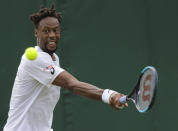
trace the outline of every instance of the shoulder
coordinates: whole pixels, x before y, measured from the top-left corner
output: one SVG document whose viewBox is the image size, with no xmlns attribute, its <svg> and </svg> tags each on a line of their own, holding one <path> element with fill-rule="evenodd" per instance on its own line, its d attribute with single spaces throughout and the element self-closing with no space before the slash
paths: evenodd
<svg viewBox="0 0 178 131">
<path fill-rule="evenodd" d="M 52 59 L 50 55 L 48 53 L 44 52 L 38 52 L 38 55 L 36 59 L 34 60 L 29 60 L 25 55 L 24 53 L 22 57 L 22 63 L 25 65 L 29 65 L 27 66 L 31 65 L 29 66 L 39 65 L 37 66 L 42 65 L 47 65 L 45 64 L 49 65 L 47 64 L 52 63 Z"/>
<path fill-rule="evenodd" d="M 59 60 L 59 56 L 55 53 L 54 52 L 54 56 L 56 60 Z"/>
</svg>

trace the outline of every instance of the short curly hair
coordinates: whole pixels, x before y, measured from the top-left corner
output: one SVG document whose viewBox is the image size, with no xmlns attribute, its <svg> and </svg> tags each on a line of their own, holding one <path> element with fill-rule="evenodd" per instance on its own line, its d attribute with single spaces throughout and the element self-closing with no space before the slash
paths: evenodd
<svg viewBox="0 0 178 131">
<path fill-rule="evenodd" d="M 30 17 L 30 19 L 34 25 L 37 30 L 40 20 L 43 20 L 41 19 L 51 16 L 49 17 L 54 17 L 58 19 L 59 23 L 61 23 L 61 21 L 62 17 L 60 12 L 56 12 L 55 7 L 54 9 L 54 5 L 53 4 L 50 8 L 46 8 L 42 7 L 40 8 L 39 12 L 31 14 Z"/>
</svg>

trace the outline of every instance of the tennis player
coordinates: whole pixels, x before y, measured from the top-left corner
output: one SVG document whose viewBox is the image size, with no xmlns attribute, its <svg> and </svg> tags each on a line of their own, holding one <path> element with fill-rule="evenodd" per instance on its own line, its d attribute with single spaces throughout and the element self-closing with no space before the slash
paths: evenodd
<svg viewBox="0 0 178 131">
<path fill-rule="evenodd" d="M 38 58 L 32 61 L 27 59 L 25 55 L 22 56 L 21 60 L 16 76 L 13 88 L 10 103 L 10 107 L 7 122 L 4 128 L 4 131 L 48 131 L 52 130 L 51 128 L 53 117 L 53 111 L 59 99 L 60 95 L 60 89 L 61 87 L 69 90 L 73 93 L 82 96 L 101 101 L 108 104 L 117 109 L 121 109 L 126 106 L 129 106 L 126 104 L 120 104 L 118 99 L 122 97 L 123 95 L 115 91 L 108 89 L 101 89 L 93 85 L 79 81 L 73 76 L 69 73 L 60 67 L 59 60 L 58 56 L 55 54 L 60 36 L 60 32 L 61 14 L 55 11 L 54 6 L 50 8 L 41 8 L 38 12 L 31 15 L 30 18 L 33 23 L 35 27 L 35 35 L 37 39 L 37 46 L 35 47 L 38 53 Z"/>
</svg>

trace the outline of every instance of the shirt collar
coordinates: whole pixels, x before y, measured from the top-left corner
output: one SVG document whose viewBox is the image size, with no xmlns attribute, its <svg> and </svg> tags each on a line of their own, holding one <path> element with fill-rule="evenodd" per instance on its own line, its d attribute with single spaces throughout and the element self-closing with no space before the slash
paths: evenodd
<svg viewBox="0 0 178 131">
<path fill-rule="evenodd" d="M 43 52 L 43 51 L 39 46 L 35 46 L 35 49 L 39 52 Z"/>
<path fill-rule="evenodd" d="M 39 46 L 35 46 L 35 48 L 37 51 L 38 52 L 44 52 Z M 55 58 L 55 62 L 57 58 L 55 53 L 53 53 L 53 54 Z"/>
</svg>

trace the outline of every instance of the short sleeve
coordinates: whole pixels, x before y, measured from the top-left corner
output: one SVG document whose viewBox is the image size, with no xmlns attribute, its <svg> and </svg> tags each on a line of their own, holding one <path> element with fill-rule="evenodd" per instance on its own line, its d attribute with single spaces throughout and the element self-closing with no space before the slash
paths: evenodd
<svg viewBox="0 0 178 131">
<path fill-rule="evenodd" d="M 25 56 L 24 54 L 22 57 L 22 63 L 24 71 L 25 71 L 32 77 L 41 83 L 47 86 L 50 86 L 56 77 L 63 71 L 65 70 L 56 65 L 55 64 L 52 59 L 50 55 L 44 52 L 38 52 L 38 57 L 34 60 L 28 60 Z"/>
</svg>

